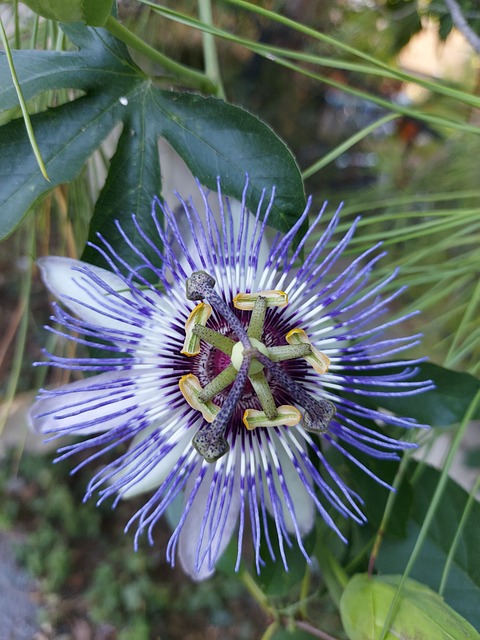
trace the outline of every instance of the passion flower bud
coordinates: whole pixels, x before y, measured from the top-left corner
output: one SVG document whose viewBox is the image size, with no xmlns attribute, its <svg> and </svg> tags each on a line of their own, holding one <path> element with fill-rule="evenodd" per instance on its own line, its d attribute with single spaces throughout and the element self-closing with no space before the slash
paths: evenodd
<svg viewBox="0 0 480 640">
<path fill-rule="evenodd" d="M 383 640 L 432 640 L 480 640 L 480 634 L 462 617 L 448 605 L 444 601 L 440 595 L 424 585 L 408 578 L 404 583 L 393 618 Z M 340 602 L 340 610 L 343 626 L 350 640 L 370 640 L 381 637 L 381 633 L 401 577 L 397 576 L 370 577 L 364 573 L 353 577 L 347 585 Z"/>
<path fill-rule="evenodd" d="M 83 22 L 90 26 L 99 27 L 104 26 L 111 12 L 115 0 L 22 0 L 28 7 L 37 14 L 46 18 L 64 23 Z"/>
</svg>

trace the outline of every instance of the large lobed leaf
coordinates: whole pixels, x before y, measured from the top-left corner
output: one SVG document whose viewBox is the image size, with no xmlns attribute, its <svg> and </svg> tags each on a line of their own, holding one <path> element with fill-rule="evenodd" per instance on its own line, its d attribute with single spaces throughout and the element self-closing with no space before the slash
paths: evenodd
<svg viewBox="0 0 480 640">
<path fill-rule="evenodd" d="M 22 119 L 13 120 L 0 128 L 0 238 L 4 238 L 12 232 L 32 206 L 54 186 L 72 180 L 93 152 L 119 122 L 124 126 L 104 187 L 96 206 L 92 222 L 92 233 L 99 231 L 116 245 L 117 232 L 113 219 L 118 219 L 127 232 L 132 229 L 131 217 L 134 213 L 148 232 L 151 222 L 150 215 L 152 199 L 161 192 L 161 168 L 158 161 L 157 142 L 159 137 L 165 138 L 184 160 L 195 176 L 207 187 L 214 188 L 219 176 L 225 194 L 240 198 L 245 184 L 245 174 L 249 176 L 248 206 L 255 211 L 261 192 L 276 187 L 276 199 L 269 222 L 279 230 L 287 231 L 303 212 L 305 200 L 300 172 L 290 151 L 268 126 L 246 111 L 217 99 L 193 94 L 161 90 L 133 63 L 124 45 L 111 36 L 106 30 L 77 24 L 62 27 L 79 51 L 72 52 L 17 51 L 12 55 L 25 98 L 30 99 L 44 91 L 63 88 L 81 90 L 85 95 L 71 102 L 32 116 L 32 126 L 51 181 L 45 181 L 36 164 Z M 4 54 L 0 54 L 0 110 L 16 107 L 17 101 Z M 123 242 L 120 254 L 127 260 L 132 254 Z M 94 252 L 89 252 L 88 259 L 99 260 Z"/>
</svg>

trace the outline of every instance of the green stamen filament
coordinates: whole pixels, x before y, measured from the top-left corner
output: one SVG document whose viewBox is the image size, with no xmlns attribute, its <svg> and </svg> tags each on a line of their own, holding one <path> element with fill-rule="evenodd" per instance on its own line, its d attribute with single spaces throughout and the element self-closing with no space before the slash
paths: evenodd
<svg viewBox="0 0 480 640">
<path fill-rule="evenodd" d="M 267 307 L 267 297 L 259 296 L 256 300 L 250 319 L 250 322 L 248 327 L 247 334 L 251 340 L 261 341 L 262 337 L 265 318 Z"/>
<path fill-rule="evenodd" d="M 292 359 L 303 358 L 311 354 L 311 347 L 307 344 L 294 344 L 290 345 L 286 345 L 270 347 L 268 349 L 268 357 L 274 362 L 279 362 Z"/>
<path fill-rule="evenodd" d="M 201 339 L 219 350 L 226 355 L 231 356 L 233 348 L 236 343 L 229 338 L 207 327 L 196 325 L 193 329 L 193 333 Z"/>
<path fill-rule="evenodd" d="M 198 399 L 203 402 L 208 402 L 216 395 L 232 383 L 233 383 L 238 373 L 236 368 L 231 364 L 230 364 L 206 385 L 198 395 Z"/>
<path fill-rule="evenodd" d="M 255 374 L 249 374 L 249 380 L 259 400 L 265 415 L 271 420 L 276 419 L 278 415 L 277 408 L 267 380 L 263 371 L 260 371 Z"/>
</svg>

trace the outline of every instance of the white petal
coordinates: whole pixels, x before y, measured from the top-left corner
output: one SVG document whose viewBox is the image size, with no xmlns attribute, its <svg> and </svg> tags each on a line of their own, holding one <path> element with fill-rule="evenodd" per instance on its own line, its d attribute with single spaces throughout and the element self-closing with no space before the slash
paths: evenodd
<svg viewBox="0 0 480 640">
<path fill-rule="evenodd" d="M 187 447 L 190 447 L 192 438 L 195 434 L 195 430 L 189 429 L 180 439 L 176 445 L 149 471 L 142 477 L 137 480 L 132 480 L 127 486 L 126 490 L 122 489 L 122 499 L 128 499 L 157 488 L 161 485 Z M 152 452 L 148 450 L 126 466 L 113 480 L 116 481 L 123 476 L 135 469 L 135 467 L 139 468 L 148 458 L 152 456 Z M 153 426 L 144 431 L 133 439 L 129 449 L 131 450 L 144 440 L 157 428 Z"/>
<path fill-rule="evenodd" d="M 73 313 L 87 322 L 104 327 L 125 330 L 126 326 L 125 318 L 131 317 L 131 313 L 128 304 L 132 297 L 128 290 L 124 280 L 112 272 L 102 268 L 69 258 L 56 256 L 52 256 L 39 259 L 38 263 L 45 284 L 52 294 L 57 298 Z M 87 268 L 105 283 L 110 288 L 121 293 L 123 300 L 114 297 L 85 274 L 79 273 L 78 268 Z M 103 312 L 101 302 L 104 298 L 106 305 L 116 307 L 115 311 L 109 311 Z"/>
<path fill-rule="evenodd" d="M 179 558 L 184 571 L 193 579 L 198 581 L 206 579 L 214 573 L 214 567 L 210 566 L 208 553 L 198 571 L 196 565 L 199 543 L 200 547 L 199 558 L 203 557 L 210 540 L 207 532 L 218 523 L 218 514 L 214 504 L 205 527 L 205 533 L 200 543 L 199 539 L 203 520 L 205 515 L 208 496 L 212 486 L 212 482 L 216 465 L 210 465 L 188 513 L 179 538 Z M 217 551 L 215 561 L 219 559 L 228 544 L 237 525 L 240 507 L 239 472 L 237 470 L 231 497 L 226 495 L 224 509 L 229 510 L 225 517 L 223 511 L 220 517 L 224 520 L 224 525 L 217 528 L 213 537 L 212 548 Z M 193 474 L 187 484 L 185 494 L 187 501 L 195 481 L 195 474 Z M 220 494 L 217 503 L 217 507 L 222 498 Z M 235 464 L 235 469 L 239 470 L 239 465 Z"/>
<path fill-rule="evenodd" d="M 32 428 L 41 433 L 58 433 L 62 435 L 88 435 L 104 432 L 119 426 L 132 423 L 145 415 L 145 409 L 138 407 L 136 397 L 138 383 L 123 372 L 106 372 L 93 377 L 71 383 L 53 391 L 49 391 L 39 397 L 29 411 L 29 423 Z"/>
</svg>

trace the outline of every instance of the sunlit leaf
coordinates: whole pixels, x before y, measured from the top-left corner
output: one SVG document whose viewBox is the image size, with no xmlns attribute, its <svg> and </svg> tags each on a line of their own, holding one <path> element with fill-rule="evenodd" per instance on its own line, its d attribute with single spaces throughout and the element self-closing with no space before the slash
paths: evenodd
<svg viewBox="0 0 480 640">
<path fill-rule="evenodd" d="M 395 613 L 385 636 L 385 640 L 447 640 L 480 640 L 480 636 L 471 625 L 443 601 L 439 595 L 421 583 L 407 579 L 401 592 Z M 340 605 L 342 622 L 350 640 L 369 640 L 379 638 L 387 618 L 399 582 L 400 576 L 371 577 L 366 574 L 357 574 L 349 582 L 343 594 Z"/>
</svg>

